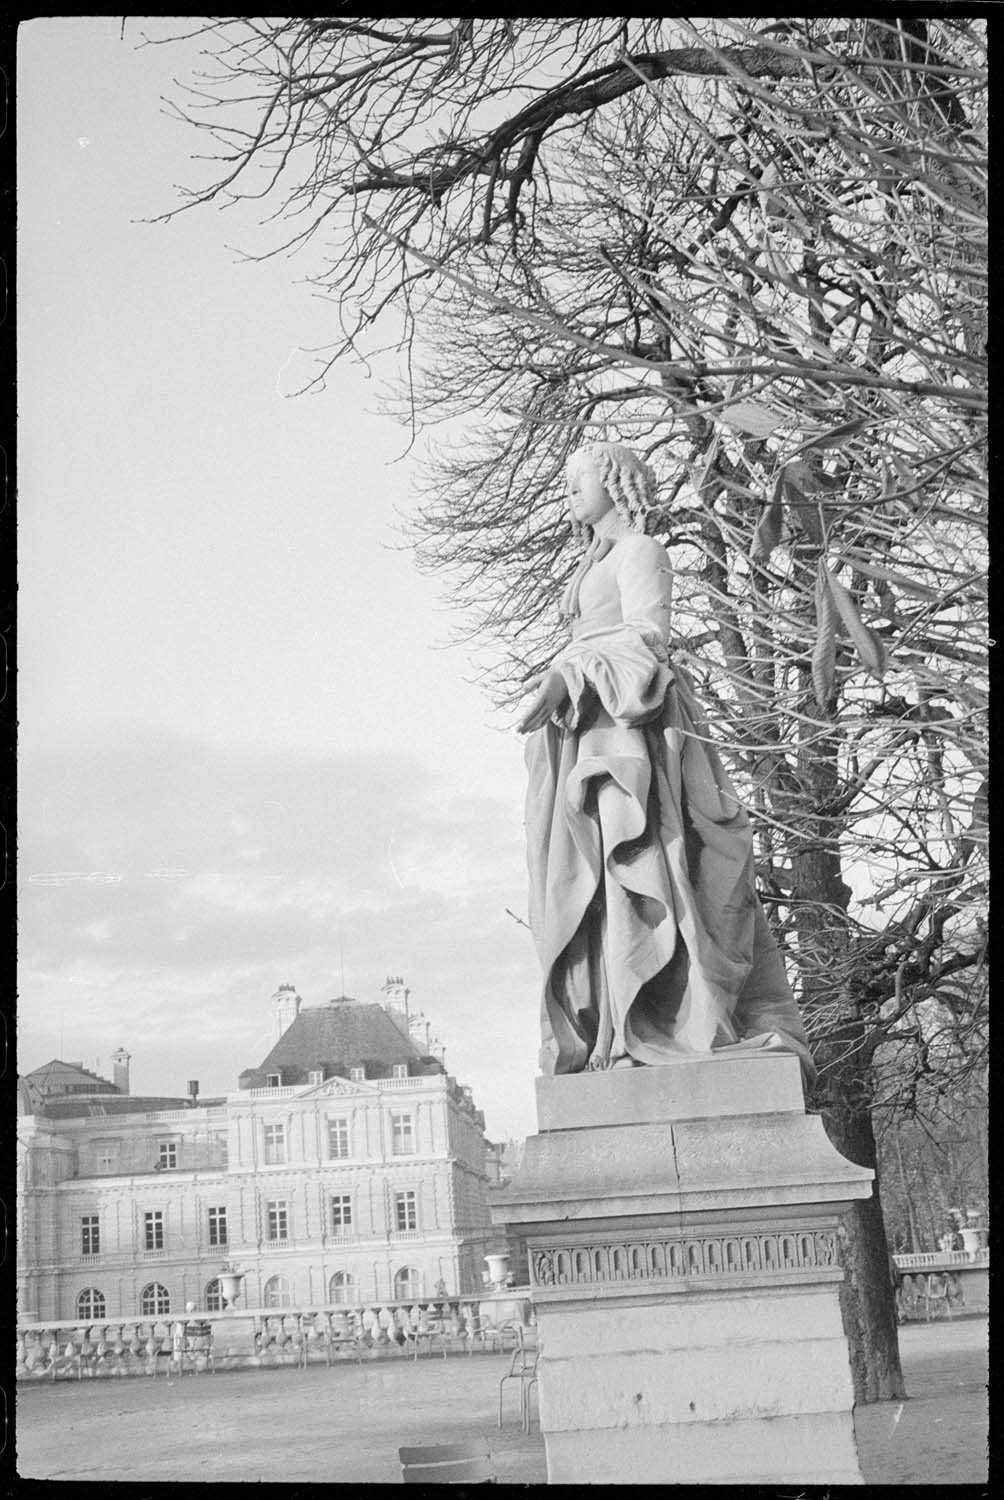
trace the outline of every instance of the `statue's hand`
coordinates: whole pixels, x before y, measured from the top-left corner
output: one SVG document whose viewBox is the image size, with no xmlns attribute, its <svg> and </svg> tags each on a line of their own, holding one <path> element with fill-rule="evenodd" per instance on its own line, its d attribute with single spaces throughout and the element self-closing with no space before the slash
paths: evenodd
<svg viewBox="0 0 1004 1500">
<path fill-rule="evenodd" d="M 548 720 L 563 704 L 568 696 L 564 678 L 560 672 L 552 668 L 543 674 L 533 698 L 527 710 L 517 724 L 517 731 L 522 734 L 531 732 L 543 726 Z"/>
</svg>

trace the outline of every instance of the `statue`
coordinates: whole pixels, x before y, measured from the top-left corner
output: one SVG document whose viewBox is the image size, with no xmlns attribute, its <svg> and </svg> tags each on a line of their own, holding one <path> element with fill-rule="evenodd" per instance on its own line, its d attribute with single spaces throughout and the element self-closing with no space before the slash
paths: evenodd
<svg viewBox="0 0 1004 1500">
<path fill-rule="evenodd" d="M 669 657 L 673 572 L 665 547 L 644 530 L 656 494 L 654 473 L 635 453 L 619 445 L 594 442 L 574 453 L 566 473 L 574 534 L 589 543 L 562 600 L 561 613 L 570 623 L 570 642 L 543 674 L 517 728 L 527 736 L 527 828 L 531 924 L 543 971 L 541 1068 L 546 1074 L 666 1063 L 677 1057 L 759 1048 L 796 1052 L 809 1079 L 815 1073 L 802 1022 L 754 886 L 752 831 L 713 745 L 686 674 Z"/>
</svg>

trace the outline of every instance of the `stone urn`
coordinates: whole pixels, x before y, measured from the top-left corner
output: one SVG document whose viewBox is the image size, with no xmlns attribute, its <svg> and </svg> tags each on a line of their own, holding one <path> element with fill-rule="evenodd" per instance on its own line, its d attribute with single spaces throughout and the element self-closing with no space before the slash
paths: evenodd
<svg viewBox="0 0 1004 1500">
<path fill-rule="evenodd" d="M 228 1269 L 220 1273 L 219 1280 L 221 1295 L 228 1311 L 241 1293 L 241 1285 L 246 1273 L 234 1270 Z"/>
<path fill-rule="evenodd" d="M 507 1253 L 495 1253 L 484 1256 L 491 1282 L 496 1289 L 501 1291 L 505 1288 L 510 1266 L 511 1256 Z"/>
</svg>

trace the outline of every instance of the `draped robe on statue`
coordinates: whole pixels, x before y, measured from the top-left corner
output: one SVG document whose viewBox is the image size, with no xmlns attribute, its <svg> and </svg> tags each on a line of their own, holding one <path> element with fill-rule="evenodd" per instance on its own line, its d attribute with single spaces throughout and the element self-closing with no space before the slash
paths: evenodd
<svg viewBox="0 0 1004 1500">
<path fill-rule="evenodd" d="M 615 514 L 602 537 L 598 529 L 580 580 L 571 642 L 555 661 L 568 690 L 568 703 L 527 740 L 527 819 L 531 924 L 544 975 L 541 1066 L 544 1073 L 568 1073 L 618 1062 L 659 1065 L 679 1056 L 757 1047 L 796 1052 L 808 1077 L 814 1072 L 801 1018 L 754 887 L 752 831 L 712 744 L 688 680 L 668 657 L 672 575 L 668 555 L 658 540 L 630 531 Z"/>
</svg>

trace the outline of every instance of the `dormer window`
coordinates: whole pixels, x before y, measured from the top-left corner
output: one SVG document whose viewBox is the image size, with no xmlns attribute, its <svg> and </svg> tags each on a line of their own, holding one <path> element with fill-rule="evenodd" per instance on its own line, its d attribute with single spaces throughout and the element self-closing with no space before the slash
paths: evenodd
<svg viewBox="0 0 1004 1500">
<path fill-rule="evenodd" d="M 323 1083 L 323 1070 L 319 1069 L 313 1069 L 308 1071 L 308 1085 L 313 1086 Z"/>
<path fill-rule="evenodd" d="M 395 1078 L 408 1078 L 408 1066 L 404 1063 L 397 1063 L 392 1066 L 392 1076 Z"/>
<path fill-rule="evenodd" d="M 270 1073 L 266 1075 L 266 1087 L 271 1088 L 279 1088 L 281 1085 L 281 1073 Z"/>
<path fill-rule="evenodd" d="M 366 1078 L 366 1071 L 365 1066 L 355 1066 L 350 1068 L 349 1076 L 351 1081 L 364 1081 Z"/>
</svg>

